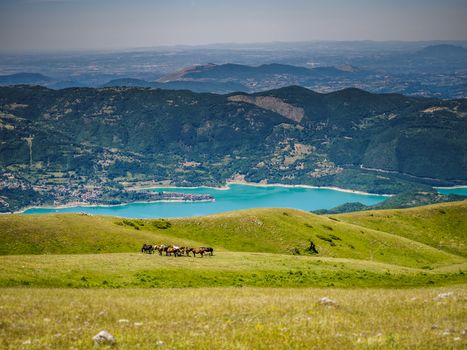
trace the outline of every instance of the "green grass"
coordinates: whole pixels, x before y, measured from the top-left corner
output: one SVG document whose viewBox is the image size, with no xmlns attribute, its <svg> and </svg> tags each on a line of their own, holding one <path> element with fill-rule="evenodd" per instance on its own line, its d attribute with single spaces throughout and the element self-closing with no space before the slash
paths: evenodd
<svg viewBox="0 0 467 350">
<path fill-rule="evenodd" d="M 161 233 L 144 230 L 136 230 L 133 226 L 119 225 L 123 220 L 115 217 L 74 214 L 22 215 L 0 215 L 0 255 L 27 254 L 78 254 L 101 253 L 130 252 L 138 251 L 144 243 L 150 243 L 158 241 L 164 241 L 170 244 L 178 242 L 190 245 L 199 245 L 199 242 L 181 241 L 165 234 L 162 229 Z"/>
<path fill-rule="evenodd" d="M 465 258 L 435 248 L 431 246 L 393 234 L 343 222 L 338 219 L 324 217 L 297 210 L 284 209 L 253 209 L 195 218 L 162 220 L 126 220 L 110 217 L 83 216 L 78 214 L 30 215 L 4 216 L 0 218 L 0 245 L 2 254 L 68 254 L 126 252 L 138 252 L 143 242 L 152 243 L 161 242 L 192 246 L 209 245 L 220 251 L 262 252 L 269 253 L 290 254 L 295 247 L 304 255 L 311 239 L 319 251 L 318 256 L 367 260 L 412 267 L 428 267 L 432 268 L 465 262 Z"/>
<path fill-rule="evenodd" d="M 332 216 L 345 222 L 359 225 L 363 227 L 370 228 L 390 233 L 423 243 L 444 251 L 462 256 L 467 258 L 467 202 L 459 202 L 439 204 L 408 209 L 368 211 L 336 215 Z"/>
<path fill-rule="evenodd" d="M 466 282 L 467 262 L 442 271 L 407 268 L 394 265 L 360 260 L 310 257 L 261 253 L 222 252 L 212 257 L 199 258 L 187 257 L 169 257 L 136 253 L 97 254 L 81 255 L 32 255 L 4 256 L 0 257 L 0 287 L 72 287 L 76 288 L 177 287 L 203 287 L 248 286 L 271 287 L 374 287 L 397 287 L 442 285 Z"/>
<path fill-rule="evenodd" d="M 105 329 L 116 337 L 117 343 L 115 349 L 277 349 L 413 349 L 418 350 L 465 349 L 467 344 L 466 290 L 465 286 L 443 288 L 390 290 L 386 289 L 318 289 L 232 288 L 89 290 L 75 289 L 17 289 L 1 288 L 0 293 L 0 349 L 94 349 L 91 337 Z M 319 299 L 326 296 L 336 302 L 335 306 L 321 305 Z M 453 296 L 437 301 L 436 296 L 451 291 Z"/>
<path fill-rule="evenodd" d="M 255 209 L 194 218 L 162 220 L 131 220 L 112 217 L 69 214 L 0 216 L 0 349 L 92 349 L 92 336 L 105 329 L 117 338 L 116 349 L 382 349 L 463 349 L 467 347 L 467 262 L 465 249 L 467 226 L 466 203 L 451 203 L 413 209 L 366 212 L 325 217 L 290 209 Z M 216 249 L 213 257 L 169 257 L 139 253 L 142 243 L 161 243 L 193 246 L 208 245 Z M 305 252 L 311 239 L 319 251 L 318 255 Z M 334 307 L 320 304 L 321 296 L 336 300 Z M 435 297 L 442 292 L 453 292 L 450 297 L 439 300 Z M 292 250 L 299 251 L 301 255 L 292 255 Z"/>
</svg>

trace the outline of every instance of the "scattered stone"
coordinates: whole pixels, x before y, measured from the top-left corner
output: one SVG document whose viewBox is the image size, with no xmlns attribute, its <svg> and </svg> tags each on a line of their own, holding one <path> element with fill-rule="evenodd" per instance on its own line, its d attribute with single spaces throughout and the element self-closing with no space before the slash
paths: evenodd
<svg viewBox="0 0 467 350">
<path fill-rule="evenodd" d="M 21 343 L 24 345 L 29 345 L 33 342 L 29 339 L 23 342 Z"/>
<path fill-rule="evenodd" d="M 105 315 L 106 313 L 106 311 L 102 311 L 100 312 L 99 312 L 98 316 L 101 317 Z"/>
<path fill-rule="evenodd" d="M 104 330 L 97 334 L 92 338 L 95 343 L 100 344 L 111 344 L 111 345 L 116 343 L 116 341 L 113 335 L 112 335 L 108 332 Z"/>
<path fill-rule="evenodd" d="M 139 327 L 143 325 L 143 322 L 135 322 L 134 325 L 135 327 Z"/>
<path fill-rule="evenodd" d="M 440 327 L 436 324 L 433 324 L 431 327 L 432 330 L 438 329 Z"/>
<path fill-rule="evenodd" d="M 461 337 L 456 337 L 452 340 L 456 341 L 460 341 L 461 339 Z"/>
<path fill-rule="evenodd" d="M 129 320 L 127 319 L 120 319 L 116 322 L 121 323 L 129 323 Z"/>
<path fill-rule="evenodd" d="M 453 297 L 454 295 L 454 293 L 452 292 L 445 292 L 447 293 L 442 293 L 437 296 L 437 297 L 433 299 L 436 301 L 437 301 Z"/>
<path fill-rule="evenodd" d="M 334 302 L 334 300 L 327 297 L 323 297 L 319 299 L 319 303 L 323 305 L 332 306 L 336 306 L 337 304 L 335 300 Z"/>
<path fill-rule="evenodd" d="M 157 344 L 155 345 L 159 347 L 165 345 L 165 342 L 161 340 L 159 340 L 154 344 Z"/>
</svg>

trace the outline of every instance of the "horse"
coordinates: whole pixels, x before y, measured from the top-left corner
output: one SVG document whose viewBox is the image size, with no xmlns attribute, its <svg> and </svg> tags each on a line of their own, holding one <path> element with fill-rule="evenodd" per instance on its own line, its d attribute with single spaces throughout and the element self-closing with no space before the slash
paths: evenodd
<svg viewBox="0 0 467 350">
<path fill-rule="evenodd" d="M 210 256 L 213 256 L 213 251 L 215 250 L 211 247 L 199 247 L 203 249 L 204 249 L 205 252 L 210 254 Z"/>
<path fill-rule="evenodd" d="M 159 252 L 159 255 L 162 255 L 162 253 L 167 251 L 168 246 L 164 244 L 160 244 L 162 245 L 155 245 L 154 248 L 156 250 Z"/>
<path fill-rule="evenodd" d="M 202 258 L 203 256 L 204 258 L 205 249 L 204 249 L 200 247 L 198 248 L 192 248 L 191 251 L 192 252 L 194 257 L 196 257 L 196 254 L 200 254 Z"/>
<path fill-rule="evenodd" d="M 154 251 L 154 247 L 151 245 L 147 244 L 143 244 L 142 249 L 141 247 L 141 252 L 143 253 L 152 254 Z"/>
<path fill-rule="evenodd" d="M 169 246 L 166 251 L 166 256 L 171 256 L 172 252 L 174 255 L 175 256 L 181 256 L 180 247 L 176 246 Z"/>
</svg>

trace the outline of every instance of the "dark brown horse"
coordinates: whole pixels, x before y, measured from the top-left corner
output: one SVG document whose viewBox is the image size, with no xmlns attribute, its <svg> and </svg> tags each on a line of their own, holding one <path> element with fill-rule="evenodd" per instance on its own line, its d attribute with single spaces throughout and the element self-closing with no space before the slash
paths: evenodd
<svg viewBox="0 0 467 350">
<path fill-rule="evenodd" d="M 184 255 L 189 256 L 190 251 L 191 253 L 191 248 L 187 247 L 180 247 L 180 251 L 181 255 Z"/>
<path fill-rule="evenodd" d="M 147 244 L 143 244 L 142 249 L 141 247 L 141 252 L 143 253 L 152 254 L 154 251 L 154 247 L 151 245 Z"/>
<path fill-rule="evenodd" d="M 213 256 L 213 251 L 215 250 L 211 247 L 199 247 L 203 249 L 204 249 L 204 250 L 207 254 L 208 252 L 210 256 Z"/>
</svg>

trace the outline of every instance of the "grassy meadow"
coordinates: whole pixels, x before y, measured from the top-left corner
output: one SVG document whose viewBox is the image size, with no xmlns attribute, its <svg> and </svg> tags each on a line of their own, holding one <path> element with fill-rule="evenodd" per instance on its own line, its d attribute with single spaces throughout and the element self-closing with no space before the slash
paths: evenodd
<svg viewBox="0 0 467 350">
<path fill-rule="evenodd" d="M 87 349 L 93 347 L 92 336 L 105 329 L 117 338 L 117 349 L 281 349 L 285 348 L 330 349 L 461 349 L 467 347 L 467 258 L 466 254 L 467 202 L 458 202 L 401 210 L 370 211 L 338 215 L 322 216 L 292 209 L 254 209 L 185 219 L 147 220 L 73 214 L 27 215 L 5 215 L 0 217 L 0 349 Z M 215 247 L 214 256 L 196 257 L 171 257 L 139 253 L 142 243 L 161 243 Z M 307 251 L 311 241 L 315 244 L 318 254 Z M 324 297 L 332 299 L 326 303 L 319 302 Z"/>
<path fill-rule="evenodd" d="M 1 313 L 0 348 L 7 349 L 89 349 L 93 347 L 91 338 L 100 330 L 106 330 L 115 336 L 117 343 L 113 348 L 120 349 L 325 349 L 464 349 L 467 345 L 466 289 L 461 287 L 452 286 L 448 288 L 384 289 L 248 288 L 133 289 L 116 290 L 15 288 L 3 289 L 0 295 Z M 336 303 L 325 305 L 319 301 L 325 296 Z M 448 298 L 438 299 L 440 293 L 452 293 Z"/>
</svg>

